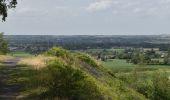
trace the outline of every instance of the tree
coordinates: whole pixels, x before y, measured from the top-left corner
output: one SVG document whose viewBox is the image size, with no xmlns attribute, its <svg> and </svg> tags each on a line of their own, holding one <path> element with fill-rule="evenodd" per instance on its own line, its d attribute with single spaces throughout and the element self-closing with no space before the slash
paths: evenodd
<svg viewBox="0 0 170 100">
<path fill-rule="evenodd" d="M 4 40 L 4 37 L 3 33 L 0 33 L 0 54 L 5 54 L 9 51 L 8 46 L 8 44 L 6 40 Z"/>
<path fill-rule="evenodd" d="M 167 55 L 164 57 L 164 64 L 165 64 L 169 65 L 170 63 L 170 49 L 169 47 Z"/>
<path fill-rule="evenodd" d="M 7 16 L 8 16 L 8 12 L 7 14 L 8 10 L 8 9 L 15 8 L 17 3 L 17 0 L 0 0 L 0 16 L 2 16 L 2 20 L 5 21 Z"/>
</svg>

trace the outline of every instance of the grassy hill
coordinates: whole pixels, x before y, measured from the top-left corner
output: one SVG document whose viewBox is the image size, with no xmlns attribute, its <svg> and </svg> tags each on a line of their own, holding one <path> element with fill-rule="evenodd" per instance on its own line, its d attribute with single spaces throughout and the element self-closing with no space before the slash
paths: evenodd
<svg viewBox="0 0 170 100">
<path fill-rule="evenodd" d="M 23 58 L 19 63 L 19 67 L 21 68 L 21 72 L 15 74 L 16 79 L 25 86 L 21 95 L 17 98 L 28 99 L 61 99 L 68 100 L 66 99 L 73 100 L 146 100 L 145 96 L 141 94 L 134 89 L 130 87 L 123 81 L 115 77 L 114 73 L 109 69 L 108 69 L 102 65 L 100 61 L 97 61 L 90 56 L 86 54 L 78 53 L 71 53 L 71 52 L 61 48 L 52 48 L 43 54 L 36 57 L 27 58 Z"/>
</svg>

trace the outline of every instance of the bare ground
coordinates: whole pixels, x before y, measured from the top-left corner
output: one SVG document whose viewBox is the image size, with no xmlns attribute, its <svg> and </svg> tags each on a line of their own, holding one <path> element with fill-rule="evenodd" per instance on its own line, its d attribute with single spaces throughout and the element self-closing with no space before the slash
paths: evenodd
<svg viewBox="0 0 170 100">
<path fill-rule="evenodd" d="M 12 75 L 13 73 L 18 71 L 17 64 L 17 63 L 19 60 L 19 58 L 12 58 L 14 59 L 10 59 L 4 62 L 3 61 L 3 66 L 4 66 L 0 71 L 0 100 L 16 100 L 17 95 L 19 95 L 19 92 L 21 88 L 21 85 L 17 83 L 18 82 L 14 79 L 10 79 L 12 78 Z M 12 80 L 14 81 L 11 81 Z"/>
</svg>

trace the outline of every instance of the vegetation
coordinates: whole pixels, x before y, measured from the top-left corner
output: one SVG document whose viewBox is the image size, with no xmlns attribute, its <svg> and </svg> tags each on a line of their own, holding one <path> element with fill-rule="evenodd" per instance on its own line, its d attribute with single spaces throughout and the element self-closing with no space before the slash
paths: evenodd
<svg viewBox="0 0 170 100">
<path fill-rule="evenodd" d="M 9 74 L 13 76 L 11 81 L 15 81 L 23 85 L 22 91 L 17 98 L 20 99 L 34 99 L 38 100 L 47 99 L 78 100 L 99 100 L 97 99 L 106 100 L 148 100 L 146 99 L 155 100 L 170 100 L 170 84 L 169 75 L 170 67 L 164 63 L 165 59 L 169 57 L 168 56 L 168 52 L 163 52 L 167 54 L 164 58 L 161 59 L 160 52 L 154 49 L 145 50 L 145 49 L 124 48 L 114 49 L 103 49 L 98 51 L 97 49 L 93 50 L 87 51 L 89 54 L 79 52 L 75 51 L 69 51 L 60 47 L 54 47 L 40 55 L 34 56 L 24 52 L 13 52 L 8 55 L 15 57 L 20 57 L 17 67 L 20 68 L 18 72 Z M 102 56 L 107 59 L 103 61 L 100 61 Z M 155 63 L 156 59 L 160 61 L 159 63 Z M 98 56 L 99 53 L 103 53 L 102 54 Z M 133 60 L 137 62 L 135 64 Z"/>
<path fill-rule="evenodd" d="M 17 98 L 20 99 L 34 99 L 38 100 L 47 99 L 66 99 L 73 100 L 71 99 L 84 100 L 99 100 L 97 99 L 105 100 L 109 99 L 124 100 L 124 99 L 129 100 L 145 100 L 149 99 L 154 100 L 168 100 L 170 91 L 169 86 L 170 86 L 169 77 L 169 72 L 168 74 L 169 67 L 164 65 L 157 66 L 153 65 L 137 65 L 130 63 L 126 62 L 126 60 L 120 59 L 114 59 L 101 62 L 95 59 L 89 55 L 84 53 L 77 53 L 66 50 L 62 48 L 58 48 L 54 47 L 41 55 L 35 57 L 33 56 L 22 57 L 18 64 L 20 71 L 12 74 L 14 79 L 18 82 L 24 86 L 21 93 Z M 160 69 L 166 69 L 166 71 L 160 71 Z"/>
<path fill-rule="evenodd" d="M 2 55 L 3 54 L 7 54 L 9 52 L 8 45 L 7 41 L 4 39 L 3 33 L 0 33 L 0 54 Z"/>
<path fill-rule="evenodd" d="M 8 14 L 7 15 L 8 9 L 13 8 L 15 8 L 17 3 L 17 0 L 0 0 L 0 16 L 2 16 L 2 20 L 5 21 Z"/>
<path fill-rule="evenodd" d="M 72 53 L 64 49 L 60 48 L 53 48 L 46 52 L 45 52 L 44 56 L 40 56 L 45 58 L 48 57 L 52 58 L 45 62 L 45 67 L 39 68 L 40 69 L 32 68 L 37 66 L 35 66 L 21 63 L 23 64 L 19 65 L 31 68 L 32 71 L 29 71 L 28 75 L 24 75 L 20 73 L 18 73 L 18 77 L 25 77 L 21 79 L 27 79 L 23 82 L 21 83 L 25 83 L 26 87 L 21 95 L 25 95 L 24 98 L 27 99 L 35 98 L 38 99 L 52 99 L 56 98 L 61 99 L 74 99 L 83 100 L 114 99 L 127 99 L 131 100 L 133 97 L 133 99 L 144 100 L 145 98 L 143 95 L 137 92 L 129 87 L 126 86 L 124 82 L 118 79 L 111 75 L 111 73 L 108 69 L 104 67 L 97 61 L 88 55 L 79 53 Z M 72 56 L 74 56 L 73 63 L 70 63 L 68 59 L 72 59 Z M 67 56 L 61 52 L 68 52 L 65 54 L 70 55 L 65 58 Z M 51 52 L 55 52 L 56 53 L 51 53 Z"/>
<path fill-rule="evenodd" d="M 20 51 L 13 51 L 12 53 L 11 51 L 8 55 L 15 57 L 32 57 L 33 55 L 29 53 Z"/>
<path fill-rule="evenodd" d="M 170 83 L 169 76 L 165 71 L 159 70 L 155 72 L 151 73 L 147 73 L 143 74 L 144 73 L 138 73 L 135 69 L 133 72 L 127 75 L 128 74 L 124 75 L 119 75 L 119 78 L 125 82 L 126 82 L 128 86 L 134 89 L 140 93 L 144 95 L 145 95 L 145 97 L 151 100 L 168 100 L 170 99 L 169 95 L 170 91 Z"/>
</svg>

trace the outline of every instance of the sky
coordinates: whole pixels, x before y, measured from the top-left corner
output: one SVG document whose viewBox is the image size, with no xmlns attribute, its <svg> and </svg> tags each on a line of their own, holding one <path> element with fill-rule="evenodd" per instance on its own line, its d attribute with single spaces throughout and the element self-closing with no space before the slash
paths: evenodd
<svg viewBox="0 0 170 100">
<path fill-rule="evenodd" d="M 139 35 L 170 34 L 170 0 L 18 0 L 18 4 L 16 9 L 9 10 L 9 14 L 6 22 L 0 22 L 0 32 L 4 32 L 5 34 L 28 35 Z"/>
</svg>

